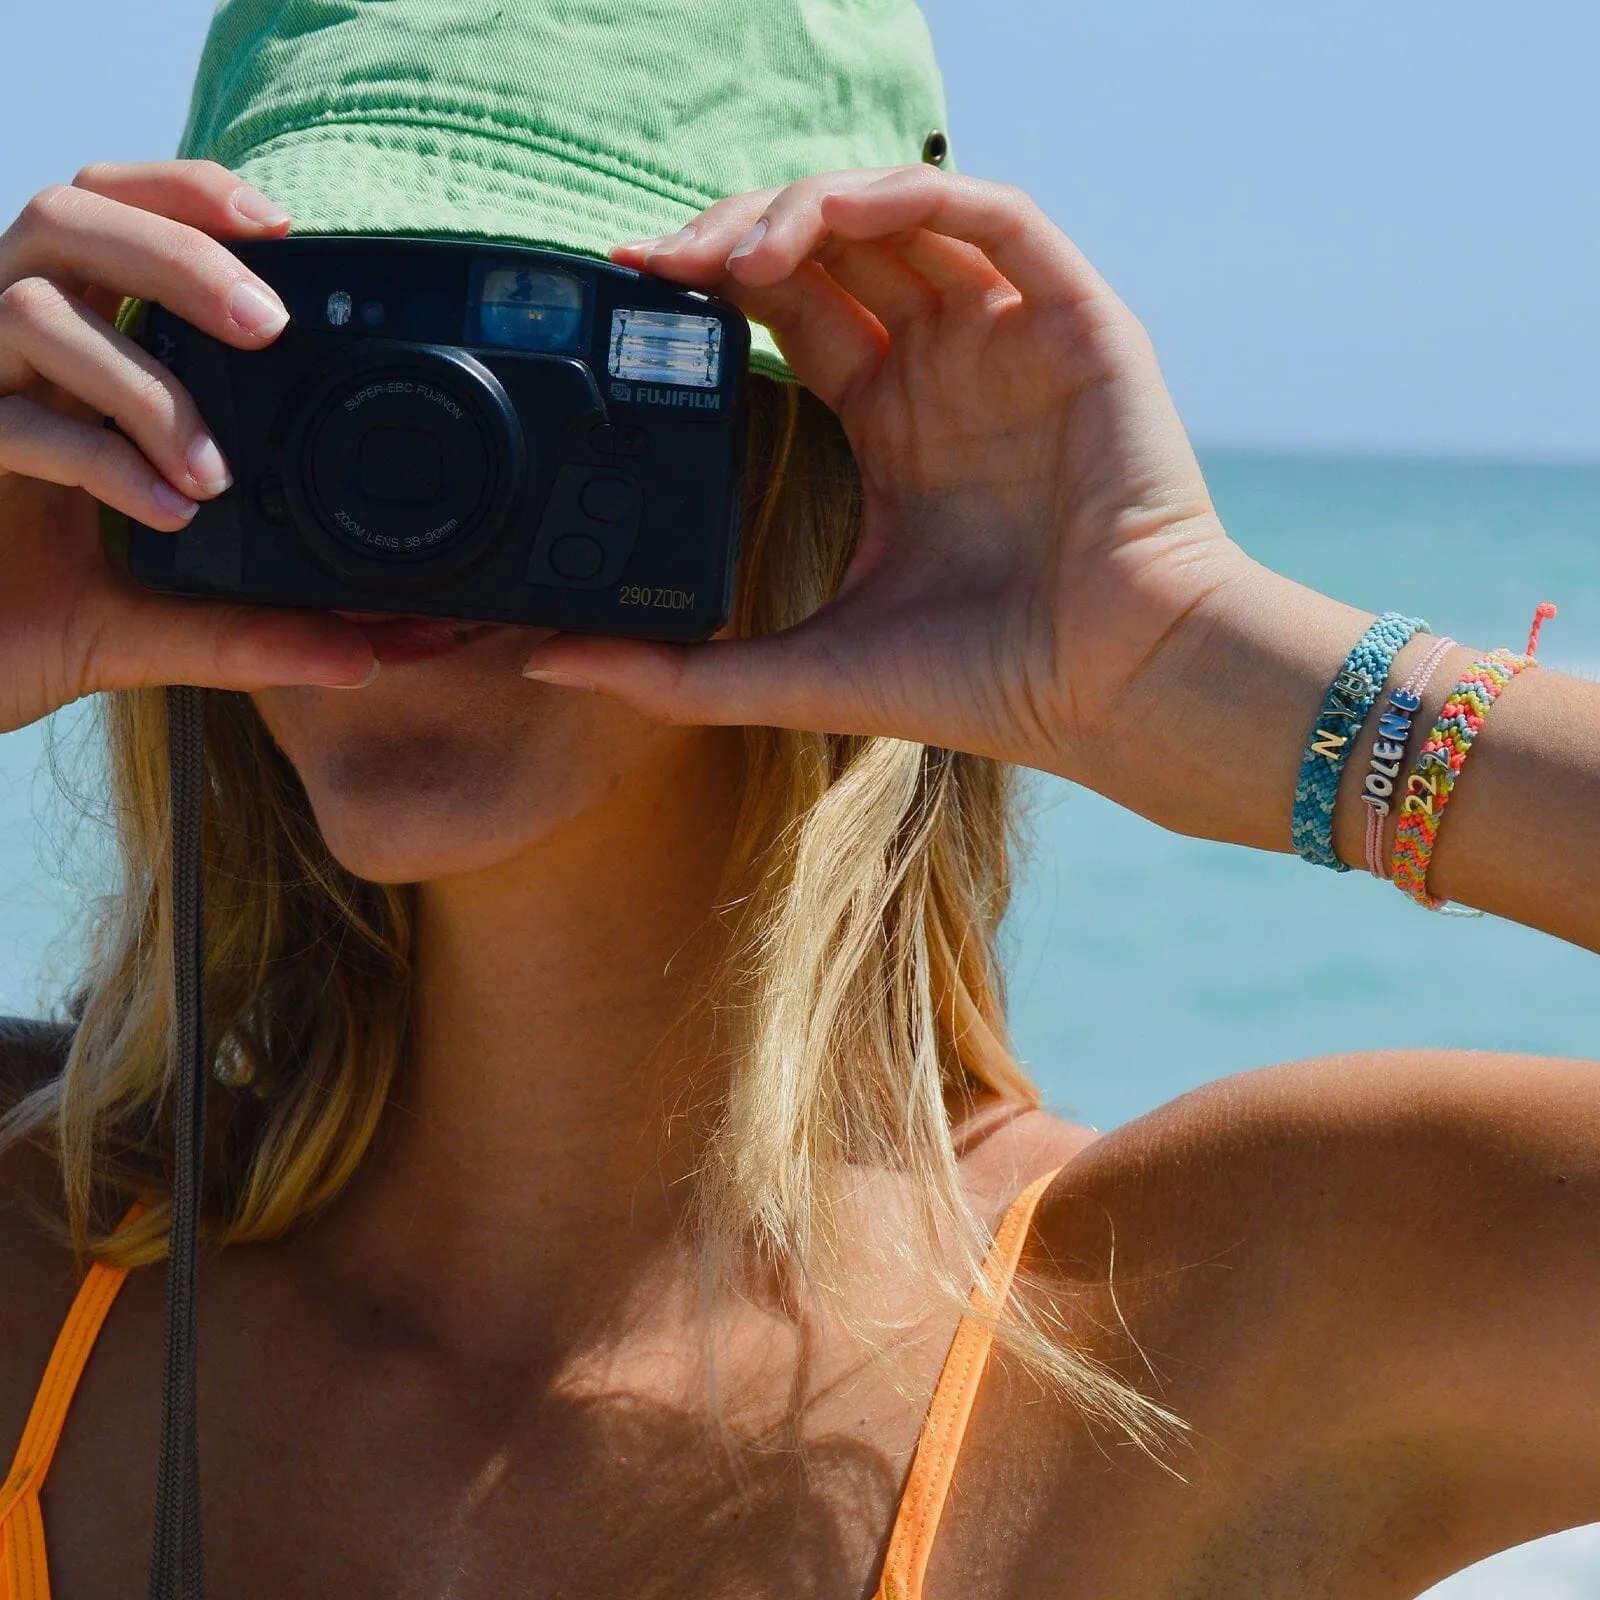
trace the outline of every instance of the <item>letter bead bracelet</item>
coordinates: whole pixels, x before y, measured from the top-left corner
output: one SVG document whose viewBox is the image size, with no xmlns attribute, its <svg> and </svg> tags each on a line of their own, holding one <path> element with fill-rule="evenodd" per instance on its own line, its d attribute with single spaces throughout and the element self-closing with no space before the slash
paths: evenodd
<svg viewBox="0 0 1600 1600">
<path fill-rule="evenodd" d="M 1383 854 L 1384 819 L 1390 814 L 1392 798 L 1400 781 L 1414 718 L 1441 661 L 1455 645 L 1453 638 L 1439 638 L 1400 688 L 1390 696 L 1390 710 L 1380 715 L 1378 735 L 1374 742 L 1362 797 L 1367 809 L 1366 864 L 1372 875 L 1384 881 L 1389 876 Z"/>
</svg>

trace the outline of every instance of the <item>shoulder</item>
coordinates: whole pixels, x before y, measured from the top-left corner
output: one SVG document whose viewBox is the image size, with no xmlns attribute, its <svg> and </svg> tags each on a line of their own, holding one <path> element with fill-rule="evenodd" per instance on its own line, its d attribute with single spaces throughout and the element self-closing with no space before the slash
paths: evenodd
<svg viewBox="0 0 1600 1600">
<path fill-rule="evenodd" d="M 1218 1081 L 1085 1145 L 1049 1187 L 1035 1225 L 1040 1279 L 1093 1354 L 1194 1425 L 1191 1440 L 1277 1476 L 1423 1492 L 1449 1523 L 1450 1556 L 1461 1564 L 1541 1533 L 1600 1518 L 1600 1452 L 1590 1424 L 1600 1405 L 1600 1063 L 1444 1051 L 1378 1053 L 1277 1066 Z"/>
<path fill-rule="evenodd" d="M 954 1139 L 966 1190 L 976 1208 L 995 1222 L 1022 1189 L 1047 1174 L 1062 1171 L 1100 1136 L 1098 1130 L 1067 1121 L 1042 1108 L 1022 1106 L 1014 1102 L 993 1101 L 969 1115 L 954 1129 Z"/>
<path fill-rule="evenodd" d="M 1310 1322 L 1382 1293 L 1396 1308 L 1447 1285 L 1504 1273 L 1514 1281 L 1534 1266 L 1533 1239 L 1551 1248 L 1591 1249 L 1600 1205 L 1600 1063 L 1443 1051 L 1375 1053 L 1271 1067 L 1217 1081 L 1085 1145 L 1050 1186 L 1037 1221 L 1041 1246 L 1077 1277 L 1110 1271 L 1113 1251 L 1124 1282 L 1164 1280 L 1167 1292 L 1195 1299 L 1248 1300 L 1255 1315 Z"/>
<path fill-rule="evenodd" d="M 1086 1145 L 1052 1185 L 1040 1221 L 1071 1231 L 1073 1202 L 1084 1197 L 1108 1204 L 1155 1235 L 1183 1236 L 1249 1224 L 1256 1234 L 1291 1234 L 1299 1241 L 1324 1230 L 1336 1251 L 1354 1223 L 1366 1216 L 1389 1234 L 1445 1228 L 1471 1215 L 1503 1210 L 1517 1185 L 1559 1167 L 1578 1177 L 1600 1158 L 1600 1062 L 1449 1051 L 1395 1051 L 1322 1059 L 1266 1068 L 1215 1081 Z"/>
</svg>

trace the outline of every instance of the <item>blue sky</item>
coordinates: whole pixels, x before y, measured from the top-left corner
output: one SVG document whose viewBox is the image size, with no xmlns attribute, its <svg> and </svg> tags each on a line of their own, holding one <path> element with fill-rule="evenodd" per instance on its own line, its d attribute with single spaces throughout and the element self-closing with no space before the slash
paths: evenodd
<svg viewBox="0 0 1600 1600">
<path fill-rule="evenodd" d="M 1335 5 L 1262 0 L 1105 0 L 1091 7 L 1049 0 L 932 0 L 927 8 L 945 67 L 958 160 L 968 170 L 1020 182 L 1075 237 L 1149 326 L 1191 429 L 1212 442 L 1600 456 L 1600 213 L 1595 205 L 1600 106 L 1592 75 L 1600 53 L 1600 7 L 1591 0 L 1341 0 Z"/>
<path fill-rule="evenodd" d="M 1591 0 L 1342 0 L 1335 6 L 1244 0 L 1105 0 L 1092 7 L 1042 0 L 931 0 L 926 7 L 945 68 L 958 159 L 965 170 L 1022 183 L 1078 240 L 1151 328 L 1182 410 L 1202 444 L 1600 459 L 1600 217 L 1593 169 L 1600 142 L 1600 99 L 1590 77 L 1600 54 L 1600 7 Z M 7 59 L 29 67 L 8 81 L 0 153 L 0 214 L 9 219 L 30 193 L 92 159 L 145 158 L 172 153 L 210 7 L 208 0 L 78 0 L 69 14 L 49 3 L 8 8 Z"/>
</svg>

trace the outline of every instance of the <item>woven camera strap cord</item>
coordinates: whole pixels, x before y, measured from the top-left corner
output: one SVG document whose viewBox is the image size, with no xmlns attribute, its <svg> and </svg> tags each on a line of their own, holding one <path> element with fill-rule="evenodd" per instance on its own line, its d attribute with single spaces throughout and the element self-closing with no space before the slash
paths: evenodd
<svg viewBox="0 0 1600 1600">
<path fill-rule="evenodd" d="M 1428 627 L 1423 620 L 1389 612 L 1378 617 L 1356 643 L 1330 686 L 1308 740 L 1296 786 L 1291 822 L 1291 841 L 1296 853 L 1308 862 L 1342 872 L 1350 870 L 1334 851 L 1332 823 L 1341 776 L 1352 749 L 1387 677 L 1394 658 L 1415 633 Z"/>
<path fill-rule="evenodd" d="M 155 1525 L 148 1585 L 149 1600 L 203 1600 L 205 1589 L 198 1465 L 196 1356 L 197 1350 L 196 1290 L 207 1076 L 203 981 L 202 852 L 204 690 L 175 686 L 166 690 L 171 800 L 171 870 L 174 982 L 174 1175 L 166 1287 L 164 1382 Z"/>
</svg>

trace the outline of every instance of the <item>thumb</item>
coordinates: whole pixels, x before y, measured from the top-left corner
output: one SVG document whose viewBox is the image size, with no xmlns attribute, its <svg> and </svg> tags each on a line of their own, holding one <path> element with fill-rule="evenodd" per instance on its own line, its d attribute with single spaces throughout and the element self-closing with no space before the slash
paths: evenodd
<svg viewBox="0 0 1600 1600">
<path fill-rule="evenodd" d="M 865 731 L 844 725 L 854 720 L 837 695 L 825 692 L 828 675 L 819 651 L 803 628 L 765 637 L 676 644 L 561 633 L 541 642 L 529 656 L 522 675 L 533 680 L 567 688 L 594 691 L 617 699 L 657 722 L 709 725 L 761 725 L 831 732 Z"/>
</svg>

